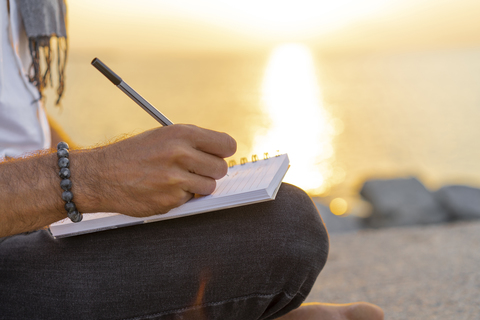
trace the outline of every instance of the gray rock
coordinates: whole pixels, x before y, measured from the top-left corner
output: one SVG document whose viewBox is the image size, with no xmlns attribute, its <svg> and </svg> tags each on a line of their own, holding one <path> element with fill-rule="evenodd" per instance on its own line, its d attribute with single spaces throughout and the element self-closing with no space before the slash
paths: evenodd
<svg viewBox="0 0 480 320">
<path fill-rule="evenodd" d="M 461 185 L 452 185 L 443 187 L 433 194 L 437 200 L 455 219 L 462 220 L 480 219 L 480 189 Z"/>
<path fill-rule="evenodd" d="M 385 180 L 370 180 L 365 182 L 360 193 L 368 201 L 372 204 L 373 210 L 372 215 L 365 220 L 368 226 L 373 228 L 403 226 L 422 225 L 446 222 L 451 220 L 449 214 L 435 199 L 432 193 L 417 179 L 413 177 L 412 178 Z"/>
</svg>

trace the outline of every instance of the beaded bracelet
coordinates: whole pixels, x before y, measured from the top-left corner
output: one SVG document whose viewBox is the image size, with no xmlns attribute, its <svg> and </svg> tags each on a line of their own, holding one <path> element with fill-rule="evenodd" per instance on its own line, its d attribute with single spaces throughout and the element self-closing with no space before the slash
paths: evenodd
<svg viewBox="0 0 480 320">
<path fill-rule="evenodd" d="M 62 198 L 65 202 L 65 208 L 68 214 L 68 216 L 72 222 L 80 222 L 83 218 L 83 214 L 79 213 L 73 201 L 73 193 L 70 191 L 72 187 L 72 183 L 70 179 L 69 160 L 69 145 L 65 142 L 60 142 L 57 146 L 58 167 L 60 168 L 59 175 L 62 180 L 60 183 L 60 187 L 64 190 L 62 194 Z"/>
</svg>

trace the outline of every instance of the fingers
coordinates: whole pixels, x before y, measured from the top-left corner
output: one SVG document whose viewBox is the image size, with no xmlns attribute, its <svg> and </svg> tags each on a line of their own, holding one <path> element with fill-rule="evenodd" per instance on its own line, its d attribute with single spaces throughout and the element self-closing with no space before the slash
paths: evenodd
<svg viewBox="0 0 480 320">
<path fill-rule="evenodd" d="M 207 195 L 212 193 L 216 187 L 216 180 L 212 178 L 199 175 L 181 170 L 177 170 L 173 172 L 165 172 L 160 180 L 158 185 L 153 184 L 153 189 L 162 189 L 164 194 L 170 194 L 172 201 L 180 201 L 184 197 L 184 193 L 191 194 L 196 194 Z M 178 203 L 177 206 L 181 204 L 182 203 Z M 174 200 L 176 198 L 179 200 Z"/>
<path fill-rule="evenodd" d="M 225 133 L 210 130 L 201 128 L 194 126 L 190 125 L 185 127 L 187 127 L 192 131 L 188 132 L 192 147 L 207 153 L 218 156 L 218 157 L 225 158 L 233 155 L 236 151 L 237 146 L 236 142 L 232 137 Z"/>
<path fill-rule="evenodd" d="M 208 195 L 214 192 L 216 187 L 216 183 L 215 179 L 198 175 L 191 173 L 186 181 L 185 191 L 193 194 Z"/>
<path fill-rule="evenodd" d="M 189 173 L 182 178 L 174 179 L 178 182 L 171 185 L 166 192 L 161 193 L 157 193 L 153 200 L 148 202 L 152 205 L 153 209 L 149 212 L 142 212 L 135 214 L 138 216 L 147 216 L 153 214 L 166 213 L 172 209 L 178 207 L 191 199 L 195 194 L 202 195 L 208 195 L 214 192 L 216 185 L 216 181 L 213 179 Z"/>
<path fill-rule="evenodd" d="M 226 175 L 228 171 L 228 165 L 224 159 L 195 149 L 192 149 L 188 156 L 185 156 L 180 159 L 184 168 L 191 173 L 215 179 L 217 180 L 220 179 Z"/>
<path fill-rule="evenodd" d="M 223 158 L 231 156 L 236 152 L 237 145 L 235 140 L 230 136 L 228 134 L 207 129 L 202 128 L 192 125 L 177 124 L 166 127 L 155 128 L 143 134 L 152 135 L 151 142 L 157 146 L 162 145 L 166 142 L 176 141 L 174 142 L 186 143 L 192 148 Z"/>
<path fill-rule="evenodd" d="M 169 146 L 169 156 L 177 162 L 183 169 L 195 174 L 216 179 L 220 179 L 226 175 L 229 167 L 223 158 L 233 155 L 236 150 L 236 141 L 227 134 L 197 127 L 192 125 L 174 125 L 167 128 L 161 128 L 171 131 L 170 140 L 165 141 Z M 166 147 L 164 142 L 164 148 Z"/>
<path fill-rule="evenodd" d="M 165 212 L 186 202 L 195 194 L 206 195 L 211 194 L 216 188 L 216 180 L 225 176 L 229 167 L 223 158 L 233 155 L 236 150 L 236 141 L 227 134 L 201 128 L 191 125 L 174 125 L 165 127 L 153 129 L 105 147 L 102 152 L 110 153 L 109 159 L 118 159 L 113 166 L 107 167 L 108 175 L 112 176 L 109 191 L 111 195 L 108 199 L 122 199 L 113 202 L 109 201 L 104 204 L 108 211 L 125 213 L 131 215 L 149 215 L 158 212 Z"/>
</svg>

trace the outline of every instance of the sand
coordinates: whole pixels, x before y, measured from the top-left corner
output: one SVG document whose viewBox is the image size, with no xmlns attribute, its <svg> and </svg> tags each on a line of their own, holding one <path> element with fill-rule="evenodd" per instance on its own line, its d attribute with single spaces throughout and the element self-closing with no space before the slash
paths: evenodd
<svg viewBox="0 0 480 320">
<path fill-rule="evenodd" d="M 328 261 L 306 301 L 318 301 L 336 303 L 343 303 L 357 301 L 366 301 L 374 303 L 384 308 L 386 319 L 480 319 L 480 221 L 442 225 L 357 231 L 352 233 L 334 234 L 330 236 L 331 243 Z"/>
</svg>

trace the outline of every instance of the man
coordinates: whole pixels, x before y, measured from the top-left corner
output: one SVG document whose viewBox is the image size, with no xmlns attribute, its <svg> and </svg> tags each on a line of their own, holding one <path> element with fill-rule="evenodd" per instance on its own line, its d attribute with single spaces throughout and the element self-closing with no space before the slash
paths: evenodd
<svg viewBox="0 0 480 320">
<path fill-rule="evenodd" d="M 40 94 L 46 83 L 40 72 L 38 57 L 39 48 L 48 48 L 50 35 L 63 36 L 65 7 L 61 0 L 9 0 L 1 6 L 0 149 L 0 254 L 0 318 L 5 319 L 178 319 L 328 319 L 380 319 L 384 316 L 380 308 L 364 303 L 345 305 L 310 304 L 298 308 L 309 292 L 326 261 L 328 250 L 328 235 L 312 201 L 302 190 L 286 184 L 282 185 L 275 201 L 183 218 L 56 240 L 42 228 L 67 216 L 62 196 L 56 152 L 49 151 L 50 131 L 41 105 Z M 72 150 L 69 154 L 73 200 L 77 210 L 81 213 L 105 211 L 121 213 L 137 217 L 163 213 L 186 202 L 195 194 L 210 194 L 215 188 L 215 180 L 226 175 L 227 167 L 224 158 L 233 155 L 236 149 L 236 141 L 226 134 L 187 125 L 175 125 L 154 129 L 107 146 L 88 150 Z M 60 97 L 63 86 L 60 75 Z"/>
</svg>

